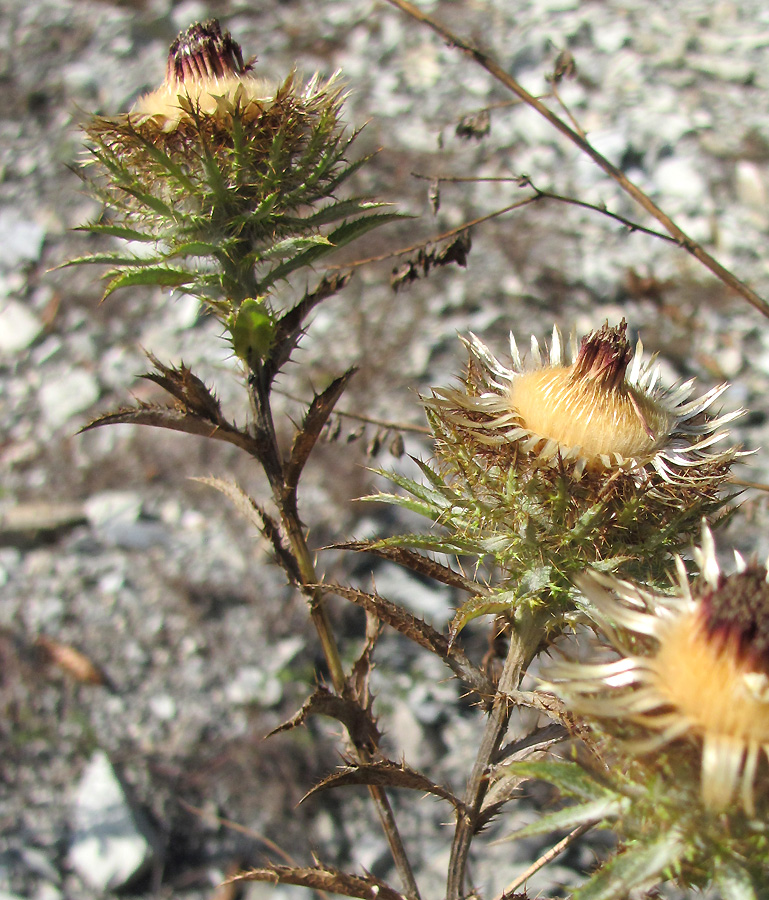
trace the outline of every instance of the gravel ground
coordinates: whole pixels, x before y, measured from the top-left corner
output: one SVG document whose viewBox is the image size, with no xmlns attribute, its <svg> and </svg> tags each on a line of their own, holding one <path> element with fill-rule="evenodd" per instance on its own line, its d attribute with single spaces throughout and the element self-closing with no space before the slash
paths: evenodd
<svg viewBox="0 0 769 900">
<path fill-rule="evenodd" d="M 383 2 L 363 0 L 223 2 L 1 0 L 0 81 L 0 407 L 1 418 L 0 679 L 2 756 L 0 890 L 40 900 L 103 897 L 77 874 L 68 857 L 78 781 L 95 752 L 105 750 L 164 851 L 132 893 L 208 898 L 225 872 L 263 859 L 265 835 L 304 862 L 314 850 L 324 860 L 389 876 L 387 854 L 362 792 L 349 788 L 297 807 L 304 792 L 339 762 L 332 728 L 322 725 L 263 742 L 264 735 L 299 706 L 320 663 L 304 610 L 255 536 L 220 497 L 188 476 L 228 473 L 258 497 L 265 488 L 237 452 L 196 439 L 123 426 L 77 435 L 88 419 L 134 397 L 152 399 L 152 389 L 139 379 L 145 347 L 166 362 L 184 361 L 215 386 L 229 410 L 245 401 L 217 326 L 191 303 L 146 290 L 116 295 L 102 306 L 94 269 L 54 270 L 59 263 L 96 246 L 73 228 L 99 213 L 70 167 L 82 156 L 77 124 L 86 112 L 120 112 L 163 77 L 167 45 L 190 21 L 216 14 L 269 75 L 342 69 L 351 90 L 347 120 L 366 125 L 358 151 L 382 150 L 357 185 L 419 217 L 369 238 L 353 252 L 364 257 L 411 244 L 512 203 L 522 195 L 515 183 L 444 184 L 438 213 L 432 212 L 426 175 L 529 176 L 537 186 L 592 202 L 651 225 L 593 164 L 467 60 Z M 360 270 L 348 289 L 321 309 L 281 390 L 300 397 L 352 364 L 361 366 L 342 407 L 371 416 L 420 425 L 418 392 L 451 379 L 464 362 L 457 334 L 473 330 L 502 353 L 510 330 L 547 337 L 553 325 L 584 331 L 624 315 L 650 351 L 659 351 L 666 381 L 696 376 L 703 389 L 729 379 L 724 409 L 747 408 L 734 439 L 756 452 L 740 475 L 767 483 L 769 335 L 765 320 L 678 248 L 572 206 L 545 201 L 477 227 L 467 269 L 442 270 L 395 293 L 389 286 L 392 260 Z M 623 169 L 690 233 L 760 294 L 769 297 L 769 266 L 763 252 L 769 229 L 769 12 L 761 2 L 622 2 L 443 0 L 421 6 L 490 50 L 530 91 L 541 94 L 561 48 L 575 55 L 578 77 L 563 84 L 561 97 L 600 150 Z M 464 704 L 438 663 L 386 635 L 377 654 L 379 706 L 391 751 L 460 789 L 479 735 L 480 713 Z M 351 443 L 342 442 L 321 448 L 304 485 L 302 510 L 315 545 L 399 528 L 395 516 L 350 502 L 373 487 L 365 452 L 374 431 Z M 446 810 L 429 801 L 398 798 L 426 897 L 440 897 L 447 856 Z M 375 571 L 379 591 L 444 625 L 455 597 L 382 566 Z M 769 545 L 765 495 L 751 491 L 721 543 L 766 557 Z M 537 847 L 483 846 L 472 875 L 487 896 L 510 880 Z M 78 648 L 106 674 L 102 687 L 80 683 L 42 659 L 41 638 Z M 569 855 L 529 888 L 555 892 L 591 862 L 595 846 Z M 371 562 L 327 553 L 321 560 L 331 578 L 369 580 Z M 456 135 L 463 117 L 490 106 L 490 133 L 481 140 Z M 333 613 L 353 655 L 362 625 L 358 616 L 340 608 Z M 384 450 L 377 465 L 407 467 Z M 410 453 L 430 453 L 417 439 L 406 437 Z M 501 822 L 503 834 L 531 812 Z M 299 405 L 285 397 L 285 414 L 299 415 Z M 248 833 L 225 826 L 215 816 L 237 821 Z"/>
</svg>

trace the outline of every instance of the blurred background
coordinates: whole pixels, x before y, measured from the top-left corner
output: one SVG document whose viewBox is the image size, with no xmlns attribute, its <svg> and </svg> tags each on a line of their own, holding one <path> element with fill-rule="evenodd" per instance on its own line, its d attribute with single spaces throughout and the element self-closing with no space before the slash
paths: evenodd
<svg viewBox="0 0 769 900">
<path fill-rule="evenodd" d="M 219 494 L 189 478 L 214 474 L 233 478 L 257 498 L 266 495 L 259 473 L 237 450 L 201 439 L 126 425 L 77 434 L 93 416 L 138 400 L 160 399 L 154 386 L 140 379 L 148 350 L 168 364 L 182 360 L 216 389 L 227 409 L 242 423 L 247 405 L 236 365 L 216 324 L 191 299 L 143 289 L 119 292 L 102 305 L 97 268 L 55 269 L 100 245 L 75 227 L 100 215 L 73 169 L 85 158 L 78 124 L 90 114 L 122 113 L 163 79 L 168 45 L 190 22 L 216 15 L 267 77 L 342 71 L 350 91 L 346 117 L 351 127 L 365 126 L 354 152 L 378 152 L 355 186 L 416 217 L 382 229 L 346 251 L 339 264 L 412 246 L 516 202 L 527 193 L 513 181 L 443 183 L 436 198 L 431 179 L 529 176 L 538 188 L 582 199 L 654 228 L 653 224 L 595 165 L 470 61 L 384 2 L 363 0 L 224 2 L 0 0 L 0 741 L 0 892 L 39 900 L 102 897 L 123 886 L 134 896 L 212 897 L 225 874 L 263 860 L 309 862 L 313 851 L 326 862 L 391 877 L 389 857 L 363 788 L 344 788 L 297 804 L 308 789 L 341 762 L 333 724 L 322 721 L 265 741 L 264 735 L 295 712 L 324 670 L 303 603 L 270 560 L 264 543 Z M 756 452 L 736 473 L 747 480 L 769 482 L 767 397 L 768 321 L 674 245 L 624 228 L 600 213 L 547 200 L 474 227 L 466 269 L 452 265 L 410 282 L 403 277 L 413 253 L 357 268 L 349 287 L 322 307 L 278 389 L 286 423 L 328 381 L 353 364 L 361 367 L 339 409 L 386 422 L 423 426 L 419 395 L 461 373 L 466 357 L 457 336 L 472 331 L 503 355 L 512 329 L 524 347 L 531 333 L 547 340 L 554 324 L 581 333 L 624 317 L 649 352 L 659 352 L 665 383 L 696 376 L 699 393 L 727 379 L 723 409 L 747 408 L 731 439 Z M 558 93 L 594 145 L 654 198 L 679 225 L 763 296 L 769 296 L 769 11 L 761 2 L 437 0 L 420 6 L 493 54 L 531 93 L 544 94 L 560 53 L 569 50 L 577 68 Z M 388 633 L 376 653 L 375 691 L 388 751 L 461 792 L 483 721 L 439 663 Z M 396 532 L 405 526 L 395 511 L 354 501 L 379 485 L 371 466 L 415 474 L 407 454 L 429 457 L 430 444 L 416 432 L 404 432 L 406 455 L 399 455 L 394 431 L 341 417 L 335 442 L 319 446 L 299 495 L 312 546 Z M 443 628 L 458 598 L 371 558 L 324 551 L 319 567 L 330 578 L 371 586 Z M 450 810 L 429 799 L 400 795 L 395 802 L 426 896 L 440 896 L 448 855 Z M 103 868 L 89 832 L 90 798 L 111 792 L 139 821 L 131 851 L 116 849 L 112 869 Z M 549 842 L 494 845 L 478 840 L 472 880 L 487 897 L 511 880 Z M 749 489 L 719 548 L 768 555 L 766 494 Z M 557 897 L 594 861 L 596 843 L 574 850 L 529 885 Z M 356 657 L 364 627 L 360 612 L 333 606 L 347 660 Z M 513 807 L 491 836 L 509 833 L 534 814 L 529 803 Z M 487 622 L 468 629 L 467 645 L 477 660 L 485 650 Z M 284 294 L 288 304 L 313 281 L 297 279 Z M 253 883 L 245 892 L 253 900 L 279 889 Z"/>
</svg>

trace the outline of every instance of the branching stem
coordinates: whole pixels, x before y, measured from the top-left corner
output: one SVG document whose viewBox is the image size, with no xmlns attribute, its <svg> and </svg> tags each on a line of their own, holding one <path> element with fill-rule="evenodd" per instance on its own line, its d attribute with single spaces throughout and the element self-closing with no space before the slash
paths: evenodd
<svg viewBox="0 0 769 900">
<path fill-rule="evenodd" d="M 522 674 L 538 647 L 543 635 L 543 626 L 539 618 L 530 612 L 525 612 L 514 622 L 508 651 L 493 702 L 464 797 L 465 814 L 458 817 L 451 853 L 447 885 L 447 900 L 461 900 L 465 896 L 464 885 L 471 842 L 477 828 L 483 801 L 488 788 L 489 769 L 502 743 L 514 705 L 511 695 L 516 691 Z"/>
<path fill-rule="evenodd" d="M 347 681 L 337 643 L 327 614 L 323 589 L 318 586 L 319 581 L 299 516 L 296 486 L 288 486 L 275 431 L 270 400 L 270 386 L 263 370 L 253 371 L 250 381 L 254 421 L 261 449 L 260 460 L 269 481 L 274 501 L 278 509 L 285 534 L 296 561 L 301 580 L 301 587 L 309 602 L 311 618 L 316 629 L 329 670 L 333 686 L 339 697 L 347 694 Z M 419 900 L 420 895 L 407 854 L 400 835 L 388 797 L 382 787 L 373 784 L 369 790 L 388 841 L 394 862 L 401 878 L 406 896 L 412 900 Z M 371 754 L 363 747 L 355 744 L 355 754 L 361 763 L 371 763 Z"/>
<path fill-rule="evenodd" d="M 675 240 L 726 285 L 744 298 L 765 316 L 769 317 L 769 303 L 761 297 L 713 258 L 702 246 L 691 238 L 636 185 L 626 177 L 624 173 L 603 156 L 582 136 L 538 99 L 528 92 L 491 57 L 465 40 L 406 0 L 386 0 L 392 5 L 431 29 L 451 45 L 455 46 L 536 111 L 588 156 L 612 179 L 662 225 Z"/>
</svg>

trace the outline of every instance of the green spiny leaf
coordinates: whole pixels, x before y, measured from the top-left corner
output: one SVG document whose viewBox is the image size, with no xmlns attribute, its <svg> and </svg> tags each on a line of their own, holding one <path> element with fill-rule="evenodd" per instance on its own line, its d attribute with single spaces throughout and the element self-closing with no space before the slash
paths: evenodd
<svg viewBox="0 0 769 900">
<path fill-rule="evenodd" d="M 111 272 L 105 277 L 111 277 L 101 300 L 105 299 L 118 289 L 130 286 L 145 285 L 176 287 L 189 284 L 195 281 L 195 275 L 182 270 L 159 266 L 150 266 L 140 269 L 132 269 L 120 272 Z"/>
<path fill-rule="evenodd" d="M 573 895 L 574 900 L 624 900 L 630 891 L 643 885 L 651 886 L 663 880 L 665 870 L 679 861 L 686 848 L 679 835 L 674 832 L 665 836 L 652 843 L 641 843 L 633 845 L 619 854 L 603 866 L 582 886 Z"/>
<path fill-rule="evenodd" d="M 116 237 L 128 241 L 156 243 L 158 239 L 157 234 L 139 231 L 125 226 L 110 224 L 90 224 L 88 225 L 80 226 L 74 230 L 98 234 L 104 234 Z"/>
<path fill-rule="evenodd" d="M 490 595 L 480 595 L 469 599 L 460 606 L 450 625 L 450 633 L 452 642 L 470 621 L 480 616 L 485 615 L 514 612 L 520 601 L 518 594 L 512 590 Z"/>
<path fill-rule="evenodd" d="M 591 776 L 583 767 L 573 762 L 540 760 L 542 761 L 522 761 L 509 764 L 505 769 L 514 771 L 520 775 L 545 781 L 557 787 L 563 795 L 578 797 L 585 800 L 597 800 L 617 797 L 617 793 Z"/>
<path fill-rule="evenodd" d="M 592 822 L 596 824 L 604 823 L 608 820 L 614 819 L 626 812 L 631 802 L 626 798 L 604 798 L 578 804 L 550 813 L 539 816 L 536 820 L 502 839 L 506 841 L 546 834 L 556 831 L 569 830 L 584 824 Z"/>
</svg>

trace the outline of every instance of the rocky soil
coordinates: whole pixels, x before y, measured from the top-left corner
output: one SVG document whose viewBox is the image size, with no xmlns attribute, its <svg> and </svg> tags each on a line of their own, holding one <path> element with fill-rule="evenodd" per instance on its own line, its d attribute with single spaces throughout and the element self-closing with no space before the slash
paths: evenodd
<svg viewBox="0 0 769 900">
<path fill-rule="evenodd" d="M 0 0 L 0 458 L 0 739 L 2 743 L 0 891 L 37 900 L 91 900 L 120 885 L 128 849 L 117 847 L 116 868 L 102 873 L 88 818 L 87 784 L 114 798 L 115 834 L 139 825 L 130 852 L 143 873 L 127 886 L 134 896 L 210 897 L 226 873 L 266 858 L 328 861 L 390 877 L 387 852 L 362 790 L 346 788 L 296 806 L 306 791 L 340 761 L 332 727 L 322 724 L 265 741 L 264 736 L 298 707 L 323 669 L 302 601 L 291 592 L 259 539 L 218 494 L 189 477 L 226 474 L 260 497 L 265 485 L 238 452 L 190 437 L 123 426 L 77 434 L 93 415 L 156 394 L 139 376 L 147 349 L 166 362 L 182 360 L 215 387 L 229 410 L 245 409 L 237 370 L 215 325 L 192 302 L 155 291 L 119 292 L 102 306 L 96 269 L 56 269 L 65 260 L 94 248 L 93 239 L 72 229 L 100 214 L 72 169 L 84 158 L 78 124 L 87 114 L 122 112 L 163 77 L 167 46 L 193 20 L 217 14 L 269 76 L 341 69 L 350 88 L 347 120 L 364 128 L 357 152 L 380 151 L 357 185 L 417 217 L 365 240 L 351 255 L 374 256 L 418 242 L 513 203 L 524 193 L 512 180 L 443 184 L 437 213 L 430 199 L 430 177 L 528 175 L 537 187 L 580 198 L 651 227 L 655 226 L 595 165 L 470 61 L 382 1 L 185 0 Z M 701 390 L 728 379 L 723 409 L 747 408 L 731 439 L 756 452 L 738 474 L 769 483 L 769 331 L 766 320 L 675 245 L 627 229 L 595 211 L 544 201 L 478 225 L 466 268 L 443 269 L 394 291 L 389 279 L 407 256 L 360 268 L 348 289 L 320 309 L 292 369 L 280 385 L 286 417 L 301 415 L 297 400 L 353 364 L 361 368 L 340 408 L 386 421 L 422 425 L 418 394 L 460 373 L 465 357 L 456 335 L 472 330 L 503 354 L 509 332 L 546 338 L 554 325 L 583 332 L 624 315 L 650 352 L 659 352 L 666 382 L 696 377 Z M 757 0 L 718 3 L 554 0 L 440 0 L 420 5 L 487 49 L 532 92 L 543 94 L 560 50 L 573 53 L 578 74 L 561 85 L 561 97 L 596 147 L 640 185 L 688 232 L 763 296 L 769 296 L 769 10 Z M 478 738 L 482 714 L 464 702 L 438 662 L 387 634 L 377 651 L 377 703 L 391 752 L 461 790 Z M 337 442 L 320 448 L 300 496 L 314 546 L 398 529 L 394 514 L 351 502 L 374 486 L 367 453 L 378 430 L 346 420 Z M 404 828 L 427 897 L 440 898 L 448 851 L 447 810 L 431 800 L 398 797 Z M 456 597 L 382 565 L 374 573 L 379 592 L 444 626 Z M 472 876 L 486 897 L 503 888 L 542 846 L 480 842 Z M 720 544 L 766 557 L 769 547 L 765 494 L 751 489 Z M 595 845 L 571 853 L 529 884 L 532 892 L 565 890 L 593 860 Z M 324 552 L 320 565 L 330 577 L 370 584 L 372 561 Z M 333 612 L 350 659 L 364 627 L 358 614 L 339 607 Z M 76 677 L 61 648 L 75 648 L 103 674 L 100 685 Z M 374 464 L 408 470 L 408 460 L 391 454 L 388 434 Z M 467 119 L 489 109 L 488 135 L 466 136 Z M 497 836 L 533 814 L 525 807 L 498 824 Z M 408 432 L 406 450 L 428 456 L 424 439 Z M 483 652 L 483 626 L 469 637 L 471 652 Z M 255 900 L 273 889 L 253 884 L 247 892 Z"/>
</svg>

